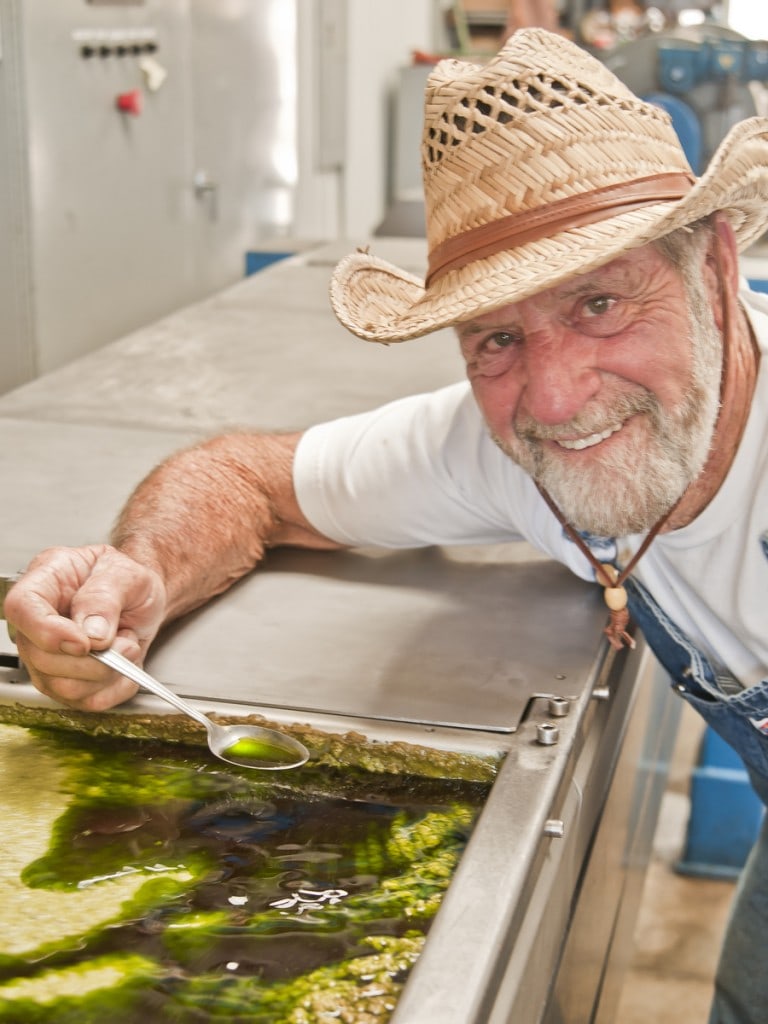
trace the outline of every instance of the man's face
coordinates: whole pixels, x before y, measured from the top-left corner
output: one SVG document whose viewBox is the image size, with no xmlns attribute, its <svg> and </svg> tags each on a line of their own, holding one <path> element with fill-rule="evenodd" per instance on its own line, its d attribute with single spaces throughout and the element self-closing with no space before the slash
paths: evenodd
<svg viewBox="0 0 768 1024">
<path fill-rule="evenodd" d="M 681 274 L 650 244 L 581 277 L 459 325 L 458 333 L 473 391 L 496 444 L 548 491 L 570 523 L 577 528 L 608 537 L 646 531 L 670 508 L 704 466 L 717 416 L 722 357 L 720 339 L 711 310 L 712 277 L 701 270 L 694 286 L 696 296 L 687 296 Z"/>
</svg>

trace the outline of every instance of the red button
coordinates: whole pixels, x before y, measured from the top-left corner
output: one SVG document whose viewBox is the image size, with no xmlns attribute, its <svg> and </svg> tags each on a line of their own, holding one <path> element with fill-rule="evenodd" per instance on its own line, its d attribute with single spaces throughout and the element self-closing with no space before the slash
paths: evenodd
<svg viewBox="0 0 768 1024">
<path fill-rule="evenodd" d="M 120 111 L 136 116 L 140 114 L 142 109 L 142 93 L 139 89 L 117 95 L 116 106 Z"/>
</svg>

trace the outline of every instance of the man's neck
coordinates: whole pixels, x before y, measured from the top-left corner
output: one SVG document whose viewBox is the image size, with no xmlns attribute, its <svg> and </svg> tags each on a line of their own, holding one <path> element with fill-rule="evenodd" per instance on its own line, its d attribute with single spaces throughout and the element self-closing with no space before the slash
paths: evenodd
<svg viewBox="0 0 768 1024">
<path fill-rule="evenodd" d="M 748 321 L 743 311 L 734 303 L 728 319 L 731 324 L 724 331 L 724 348 L 723 375 L 721 383 L 721 405 L 710 448 L 709 456 L 699 476 L 690 484 L 660 532 L 667 532 L 687 526 L 705 509 L 721 487 L 734 460 L 749 414 L 757 377 L 760 355 Z"/>
</svg>

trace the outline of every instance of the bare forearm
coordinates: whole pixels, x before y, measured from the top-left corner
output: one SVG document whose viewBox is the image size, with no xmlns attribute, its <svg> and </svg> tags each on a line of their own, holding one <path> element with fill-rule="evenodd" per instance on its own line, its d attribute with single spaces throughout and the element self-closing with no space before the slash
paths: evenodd
<svg viewBox="0 0 768 1024">
<path fill-rule="evenodd" d="M 159 466 L 137 487 L 118 520 L 113 533 L 113 544 L 137 560 L 156 569 L 164 580 L 168 595 L 167 619 L 171 619 L 199 605 L 224 590 L 260 562 L 267 548 L 283 544 L 328 549 L 338 546 L 312 529 L 299 511 L 292 485 L 292 458 L 299 435 L 260 435 L 241 433 L 222 436 L 177 454 Z"/>
</svg>

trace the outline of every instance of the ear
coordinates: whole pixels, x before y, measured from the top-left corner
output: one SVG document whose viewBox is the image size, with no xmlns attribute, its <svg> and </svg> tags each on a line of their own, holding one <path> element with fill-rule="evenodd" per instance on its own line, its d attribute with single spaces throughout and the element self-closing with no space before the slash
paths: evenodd
<svg viewBox="0 0 768 1024">
<path fill-rule="evenodd" d="M 712 235 L 704 266 L 704 279 L 710 295 L 711 304 L 718 328 L 722 329 L 724 321 L 723 298 L 732 306 L 739 288 L 739 266 L 738 247 L 732 226 L 726 215 L 717 211 L 712 217 Z"/>
</svg>

